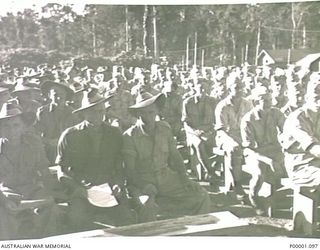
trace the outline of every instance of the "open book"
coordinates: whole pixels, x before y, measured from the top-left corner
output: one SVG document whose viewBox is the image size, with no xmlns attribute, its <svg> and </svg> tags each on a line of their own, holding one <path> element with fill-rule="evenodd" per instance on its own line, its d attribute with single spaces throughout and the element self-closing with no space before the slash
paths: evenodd
<svg viewBox="0 0 320 250">
<path fill-rule="evenodd" d="M 116 199 L 114 195 L 112 194 L 112 190 L 109 184 L 107 183 L 105 183 L 100 185 L 92 187 L 87 190 L 87 194 L 88 200 L 92 205 L 100 207 L 113 207 L 119 204 Z"/>
</svg>

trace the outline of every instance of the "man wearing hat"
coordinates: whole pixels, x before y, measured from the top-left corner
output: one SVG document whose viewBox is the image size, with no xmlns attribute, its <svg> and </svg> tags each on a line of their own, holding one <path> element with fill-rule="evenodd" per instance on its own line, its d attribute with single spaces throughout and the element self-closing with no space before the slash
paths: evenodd
<svg viewBox="0 0 320 250">
<path fill-rule="evenodd" d="M 241 133 L 243 150 L 246 164 L 247 171 L 251 176 L 249 184 L 249 199 L 252 205 L 257 209 L 257 213 L 261 215 L 267 211 L 267 205 L 266 200 L 258 196 L 260 190 L 264 181 L 266 181 L 276 187 L 280 185 L 280 178 L 286 176 L 283 160 L 283 155 L 280 144 L 278 140 L 278 134 L 282 132 L 284 122 L 285 118 L 279 109 L 272 107 L 272 102 L 271 95 L 267 88 L 263 86 L 260 86 L 253 89 L 252 94 L 255 106 L 249 112 L 245 114 L 241 121 Z"/>
<path fill-rule="evenodd" d="M 119 75 L 115 78 L 114 82 L 115 86 L 111 92 L 108 92 L 113 94 L 113 98 L 109 101 L 110 105 L 110 108 L 108 109 L 107 116 L 108 122 L 113 125 L 119 127 L 122 132 L 126 131 L 132 124 L 135 120 L 135 118 L 129 113 L 128 109 L 133 103 L 134 105 L 134 98 L 126 88 L 126 81 Z"/>
<path fill-rule="evenodd" d="M 103 122 L 106 110 L 106 102 L 109 98 L 103 97 L 98 94 L 98 90 L 94 89 L 90 89 L 84 92 L 84 96 L 81 107 L 73 112 L 81 118 L 82 122 L 67 129 L 62 133 L 58 143 L 58 149 L 56 163 L 61 169 L 58 173 L 58 177 L 61 183 L 64 187 L 69 197 L 69 205 L 68 222 L 71 226 L 73 231 L 88 230 L 97 227 L 92 223 L 96 221 L 117 226 L 136 222 L 135 213 L 128 208 L 124 201 L 125 181 L 122 172 L 122 160 L 121 156 L 122 138 L 119 129 L 111 126 Z M 104 207 L 99 207 L 92 204 L 88 195 L 89 189 L 99 189 L 106 185 L 111 186 L 108 188 L 114 192 L 109 194 L 104 198 L 114 199 L 114 194 L 117 194 L 118 204 L 113 203 Z"/>
<path fill-rule="evenodd" d="M 173 133 L 173 135 L 180 139 L 181 139 L 182 135 L 182 124 L 181 120 L 182 114 L 182 105 L 183 101 L 181 96 L 177 92 L 178 86 L 173 80 L 169 80 L 164 82 L 164 88 L 162 89 L 162 93 L 163 93 L 166 99 L 163 109 L 161 111 L 161 115 L 170 125 L 172 129 Z"/>
<path fill-rule="evenodd" d="M 12 96 L 17 98 L 19 102 L 19 104 L 22 108 L 25 115 L 28 119 L 27 123 L 31 126 L 34 122 L 36 118 L 36 114 L 37 110 L 42 104 L 42 100 L 40 88 L 37 85 L 33 84 L 26 84 L 21 78 L 17 78 L 17 83 L 14 89 L 11 94 Z"/>
<path fill-rule="evenodd" d="M 183 160 L 176 147 L 176 143 L 173 137 L 171 128 L 167 122 L 158 120 L 159 108 L 163 107 L 164 97 L 162 93 L 154 96 L 147 92 L 139 94 L 136 100 L 136 104 L 130 107 L 130 112 L 138 118 L 137 123 L 124 133 L 123 154 L 125 166 L 127 173 L 129 191 L 132 196 L 136 197 L 142 194 L 150 196 L 159 206 L 162 212 L 167 213 L 171 216 L 175 215 L 208 213 L 210 209 L 210 199 L 206 191 L 200 187 L 200 185 L 190 180 L 187 175 Z"/>
<path fill-rule="evenodd" d="M 44 96 L 46 96 L 51 102 L 38 108 L 36 115 L 35 128 L 39 133 L 43 139 L 45 145 L 47 156 L 51 164 L 53 164 L 55 160 L 56 156 L 56 149 L 59 137 L 64 130 L 76 124 L 77 120 L 75 115 L 72 114 L 73 108 L 67 105 L 67 99 L 71 99 L 73 92 L 69 86 L 62 82 L 59 83 L 51 81 L 45 81 L 41 86 L 41 90 Z"/>
<path fill-rule="evenodd" d="M 10 98 L 11 100 L 11 96 L 10 93 L 8 89 L 3 87 L 0 87 L 0 109 L 4 103 L 6 103 Z"/>
<path fill-rule="evenodd" d="M 58 218 L 56 207 L 53 200 L 51 188 L 55 185 L 55 182 L 50 176 L 48 168 L 49 163 L 45 156 L 44 148 L 40 139 L 32 132 L 25 122 L 22 111 L 16 100 L 10 100 L 3 105 L 0 114 L 0 157 L 1 195 L 4 195 L 3 191 L 10 191 L 11 195 L 7 196 L 3 201 L 1 206 L 7 205 L 6 209 L 16 220 L 9 225 L 1 225 L 0 235 L 8 234 L 6 239 L 11 239 L 15 237 L 38 237 L 47 236 L 53 233 L 57 233 L 57 228 L 53 227 Z M 29 209 L 24 209 L 19 200 L 30 200 L 43 199 L 42 205 L 29 203 L 30 205 Z M 36 208 L 40 209 L 35 213 L 31 212 Z M 6 232 L 13 225 L 12 231 Z M 9 197 L 18 198 L 13 200 Z M 19 211 L 23 212 L 21 215 Z M 6 188 L 7 186 L 11 191 Z"/>
</svg>

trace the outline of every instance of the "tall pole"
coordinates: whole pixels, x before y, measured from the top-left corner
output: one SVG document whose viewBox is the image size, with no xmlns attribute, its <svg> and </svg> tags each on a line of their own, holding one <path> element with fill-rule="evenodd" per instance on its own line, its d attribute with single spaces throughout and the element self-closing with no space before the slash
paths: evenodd
<svg viewBox="0 0 320 250">
<path fill-rule="evenodd" d="M 202 49 L 201 62 L 201 66 L 203 69 L 204 65 L 204 59 L 205 51 L 206 50 Z"/>
<path fill-rule="evenodd" d="M 245 49 L 245 62 L 248 62 L 248 52 L 249 48 L 247 43 Z"/>
<path fill-rule="evenodd" d="M 197 32 L 195 32 L 195 36 L 194 51 L 194 65 L 196 68 L 197 62 Z"/>
<path fill-rule="evenodd" d="M 95 21 L 93 18 L 92 29 L 92 37 L 93 35 L 92 39 L 93 55 L 94 56 L 96 56 L 96 32 Z"/>
<path fill-rule="evenodd" d="M 158 57 L 158 49 L 157 34 L 157 26 L 156 13 L 157 15 L 156 11 L 156 7 L 154 5 L 153 7 L 153 27 L 154 33 L 153 31 L 154 35 L 154 57 L 157 61 Z"/>
<path fill-rule="evenodd" d="M 188 35 L 187 39 L 186 50 L 186 61 L 185 59 L 186 66 L 186 70 L 188 70 L 189 66 L 189 46 L 190 38 Z"/>
<path fill-rule="evenodd" d="M 255 65 L 258 65 L 258 55 L 260 47 L 260 43 L 261 27 L 261 22 L 259 22 L 258 30 L 257 39 L 256 54 L 255 61 Z"/>
<path fill-rule="evenodd" d="M 303 48 L 306 48 L 306 27 L 304 24 L 303 29 Z"/>
<path fill-rule="evenodd" d="M 129 30 L 128 15 L 128 6 L 125 6 L 125 32 L 126 48 L 126 52 L 130 51 L 129 50 Z"/>
<path fill-rule="evenodd" d="M 291 59 L 291 49 L 288 49 L 287 63 L 289 66 Z"/>
</svg>

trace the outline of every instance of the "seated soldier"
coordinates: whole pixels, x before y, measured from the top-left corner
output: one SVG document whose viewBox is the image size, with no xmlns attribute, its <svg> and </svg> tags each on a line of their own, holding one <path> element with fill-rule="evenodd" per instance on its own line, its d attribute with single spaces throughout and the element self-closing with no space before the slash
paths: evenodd
<svg viewBox="0 0 320 250">
<path fill-rule="evenodd" d="M 209 159 L 211 155 L 214 144 L 214 132 L 213 128 L 214 120 L 214 112 L 216 105 L 216 100 L 210 96 L 206 95 L 205 91 L 202 85 L 196 81 L 193 87 L 194 91 L 194 94 L 183 101 L 182 116 L 182 120 L 184 123 L 184 127 L 186 135 L 187 144 L 190 148 L 192 154 L 194 152 L 202 168 L 204 175 L 202 179 L 207 180 L 211 182 L 213 181 L 214 172 L 211 166 L 213 164 Z"/>
<path fill-rule="evenodd" d="M 1 223 L 0 237 L 10 237 L 6 239 L 17 237 L 39 237 L 57 233 L 58 228 L 53 225 L 58 218 L 56 212 L 59 212 L 53 201 L 53 197 L 52 188 L 55 183 L 50 177 L 48 168 L 50 164 L 45 156 L 44 148 L 40 138 L 35 135 L 25 123 L 24 116 L 20 108 L 15 100 L 11 100 L 4 104 L 1 110 L 0 115 L 0 168 L 2 205 L 6 205 L 8 209 L 1 208 L 2 212 L 7 211 L 12 218 L 12 225 L 4 225 Z M 36 199 L 43 199 L 44 206 L 30 203 L 30 208 L 36 209 L 36 213 L 32 213 L 32 209 L 25 209 L 25 212 L 29 212 L 28 216 L 20 217 L 19 211 L 24 211 L 24 206 L 20 204 L 21 200 L 34 200 Z M 8 191 L 5 187 L 11 188 L 10 197 L 19 198 L 15 202 L 5 197 L 3 191 Z M 12 231 L 6 232 L 13 225 Z M 6 217 L 1 214 L 1 218 Z"/>
<path fill-rule="evenodd" d="M 260 86 L 253 89 L 252 96 L 255 104 L 254 108 L 244 115 L 241 122 L 241 127 L 242 145 L 246 163 L 247 171 L 251 176 L 249 187 L 249 199 L 252 205 L 256 208 L 256 212 L 259 214 L 266 212 L 267 204 L 264 204 L 265 200 L 257 196 L 260 190 L 264 181 L 266 181 L 273 185 L 278 186 L 280 185 L 280 178 L 286 176 L 286 173 L 283 162 L 283 155 L 280 144 L 278 141 L 278 132 L 282 131 L 284 120 L 284 116 L 279 109 L 271 107 L 271 95 L 265 86 Z"/>
<path fill-rule="evenodd" d="M 62 132 L 66 129 L 76 124 L 76 120 L 72 114 L 73 108 L 66 104 L 67 100 L 72 97 L 73 91 L 69 86 L 64 84 L 63 82 L 59 83 L 51 81 L 47 81 L 41 84 L 41 90 L 43 95 L 50 99 L 50 103 L 47 104 L 38 108 L 37 113 L 35 125 L 35 129 L 40 133 L 42 138 L 45 145 L 46 153 L 49 160 L 52 165 L 55 161 L 56 155 L 56 149 L 59 137 Z"/>
<path fill-rule="evenodd" d="M 227 97 L 218 103 L 215 112 L 216 125 L 215 128 L 217 130 L 216 135 L 216 144 L 224 153 L 225 187 L 225 193 L 233 189 L 236 193 L 239 200 L 244 199 L 244 193 L 241 182 L 243 178 L 242 175 L 242 164 L 243 154 L 241 144 L 241 140 L 240 125 L 242 117 L 252 108 L 252 104 L 243 97 L 244 93 L 242 83 L 236 75 L 231 74 L 227 79 L 227 86 L 229 93 Z"/>
<path fill-rule="evenodd" d="M 314 187 L 314 186 L 319 187 L 320 183 L 320 132 L 319 128 L 320 94 L 320 88 L 319 77 L 316 72 L 308 84 L 305 99 L 305 104 L 301 107 L 291 113 L 287 118 L 284 125 L 283 133 L 281 136 L 281 141 L 285 156 L 285 164 L 289 177 L 294 184 L 301 186 Z"/>
<path fill-rule="evenodd" d="M 138 118 L 137 123 L 124 133 L 123 153 L 124 161 L 128 179 L 128 187 L 130 194 L 134 197 L 144 194 L 150 195 L 159 206 L 162 212 L 170 215 L 199 214 L 209 212 L 210 206 L 210 199 L 207 192 L 196 183 L 188 179 L 182 158 L 176 147 L 176 143 L 173 137 L 171 129 L 169 124 L 163 121 L 156 121 L 156 118 L 159 113 L 159 107 L 163 105 L 164 99 L 163 93 L 154 96 L 147 92 L 144 92 L 137 97 L 136 104 L 130 107 L 130 112 Z"/>
<path fill-rule="evenodd" d="M 68 219 L 73 231 L 80 231 L 95 228 L 94 221 L 98 222 L 115 225 L 115 226 L 128 224 L 136 222 L 136 213 L 128 208 L 125 198 L 125 180 L 122 174 L 121 148 L 122 144 L 122 138 L 119 129 L 102 122 L 106 111 L 105 103 L 109 98 L 103 97 L 99 95 L 97 89 L 91 89 L 85 92 L 81 107 L 74 111 L 82 120 L 82 122 L 65 130 L 59 139 L 56 163 L 61 167 L 61 172 L 58 170 L 58 177 L 69 196 L 69 208 Z M 114 194 L 117 194 L 118 204 L 102 207 L 93 205 L 89 202 L 88 189 L 104 184 L 108 184 L 113 191 L 108 197 L 113 200 Z"/>
<path fill-rule="evenodd" d="M 174 82 L 171 80 L 164 82 L 164 87 L 162 91 L 166 99 L 165 104 L 162 110 L 161 111 L 161 115 L 164 119 L 166 121 L 169 123 L 173 131 L 173 135 L 178 139 L 182 139 L 183 138 L 181 134 L 182 126 L 181 118 L 182 116 L 182 96 L 177 93 L 178 85 Z"/>
</svg>

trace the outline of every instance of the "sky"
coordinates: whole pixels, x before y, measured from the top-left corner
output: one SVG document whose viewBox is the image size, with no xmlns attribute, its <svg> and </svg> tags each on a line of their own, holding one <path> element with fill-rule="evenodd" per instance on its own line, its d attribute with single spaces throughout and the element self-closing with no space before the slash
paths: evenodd
<svg viewBox="0 0 320 250">
<path fill-rule="evenodd" d="M 237 3 L 258 3 L 275 2 L 290 2 L 287 0 L 174 0 L 176 1 L 168 0 L 107 0 L 47 0 L 0 0 L 0 16 L 6 15 L 7 11 L 8 12 L 16 13 L 18 11 L 22 11 L 26 8 L 32 8 L 40 11 L 42 6 L 46 5 L 48 3 L 73 4 L 73 8 L 76 13 L 81 14 L 84 8 L 85 4 L 126 4 L 130 5 L 139 4 L 170 4 L 168 5 L 177 4 L 214 4 Z M 298 0 L 292 0 L 295 1 L 300 1 Z"/>
</svg>

